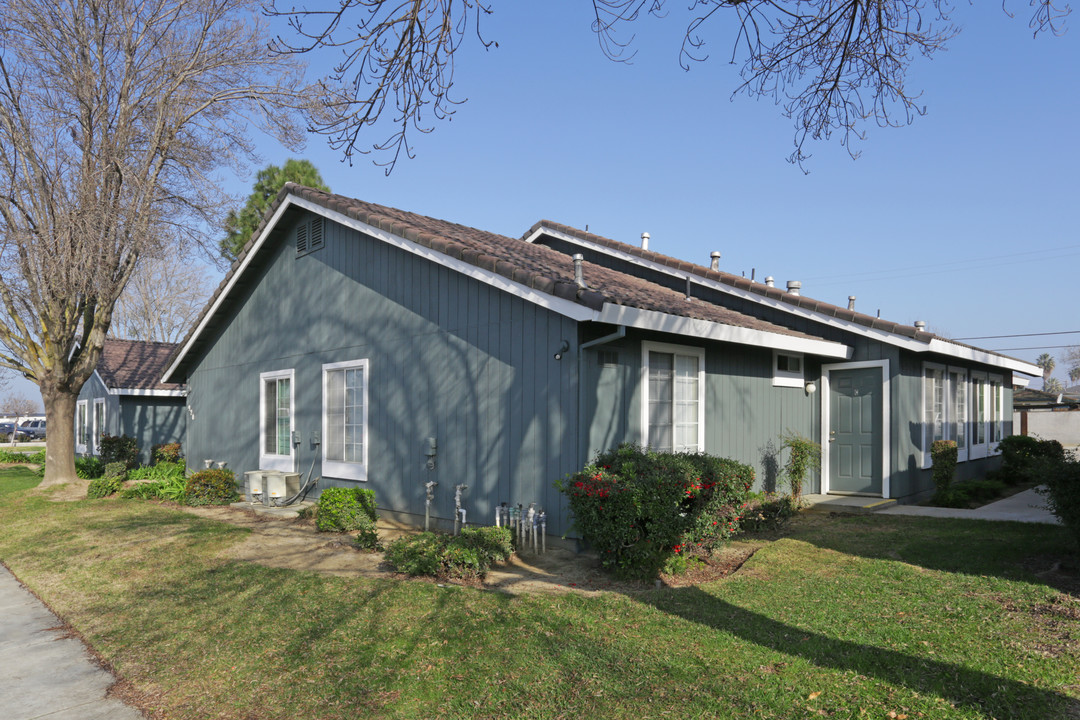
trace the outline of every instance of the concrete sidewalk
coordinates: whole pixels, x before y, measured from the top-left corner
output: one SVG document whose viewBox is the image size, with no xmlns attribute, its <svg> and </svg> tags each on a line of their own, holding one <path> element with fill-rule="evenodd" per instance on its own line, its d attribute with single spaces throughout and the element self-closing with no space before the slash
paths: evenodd
<svg viewBox="0 0 1080 720">
<path fill-rule="evenodd" d="M 67 636 L 60 620 L 39 600 L 19 583 L 6 567 L 0 565 L 0 667 L 5 671 L 0 685 L 0 714 L 6 720 L 143 720 L 144 716 L 137 710 L 113 699 L 105 699 L 106 690 L 116 681 L 112 675 L 98 666 L 79 639 Z"/>
<path fill-rule="evenodd" d="M 1047 509 L 1045 498 L 1037 493 L 1032 488 L 1017 494 L 975 509 L 962 509 L 931 507 L 911 505 L 892 505 L 876 511 L 879 514 L 903 515 L 916 516 L 1026 522 L 1052 524 L 1060 524 L 1058 519 Z"/>
</svg>

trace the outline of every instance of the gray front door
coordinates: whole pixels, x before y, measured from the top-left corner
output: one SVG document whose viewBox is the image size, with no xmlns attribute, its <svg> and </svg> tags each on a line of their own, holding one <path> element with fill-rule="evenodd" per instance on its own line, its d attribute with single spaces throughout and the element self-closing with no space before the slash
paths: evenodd
<svg viewBox="0 0 1080 720">
<path fill-rule="evenodd" d="M 830 430 L 827 451 L 829 455 L 829 491 L 834 493 L 882 495 L 882 374 L 880 368 L 832 370 L 830 374 Z"/>
</svg>

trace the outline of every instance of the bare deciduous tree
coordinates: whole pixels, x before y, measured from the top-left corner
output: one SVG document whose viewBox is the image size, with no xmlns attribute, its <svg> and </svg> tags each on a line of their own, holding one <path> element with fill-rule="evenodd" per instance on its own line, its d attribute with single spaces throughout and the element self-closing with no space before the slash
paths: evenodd
<svg viewBox="0 0 1080 720">
<path fill-rule="evenodd" d="M 44 485 L 74 479 L 73 419 L 77 394 L 97 365 L 116 302 L 143 255 L 164 255 L 193 241 L 214 247 L 207 230 L 218 227 L 223 195 L 210 173 L 222 164 L 250 162 L 252 124 L 295 146 L 302 136 L 294 114 L 281 108 L 297 108 L 303 95 L 302 71 L 286 57 L 267 53 L 263 21 L 253 0 L 0 0 L 0 257 L 0 362 L 39 384 L 50 430 Z"/>
<path fill-rule="evenodd" d="M 788 160 L 803 165 L 806 140 L 828 139 L 836 132 L 854 158 L 853 141 L 863 138 L 867 122 L 887 127 L 907 124 L 926 111 L 920 104 L 920 92 L 906 86 L 908 70 L 916 56 L 932 56 L 958 31 L 950 21 L 948 0 L 820 0 L 691 0 L 682 21 L 687 23 L 679 59 L 683 67 L 708 58 L 705 34 L 715 23 L 735 28 L 729 60 L 742 66 L 739 92 L 772 98 L 795 123 L 795 148 Z M 403 149 L 410 158 L 409 131 L 429 132 L 431 120 L 453 115 L 455 102 L 449 94 L 454 82 L 455 55 L 470 34 L 485 47 L 498 46 L 481 35 L 480 21 L 493 10 L 485 0 L 342 0 L 338 6 L 327 10 L 299 10 L 286 3 L 275 3 L 274 13 L 288 18 L 296 37 L 276 39 L 276 50 L 300 54 L 321 48 L 341 51 L 341 57 L 322 88 L 328 114 L 314 127 L 351 161 L 353 154 L 369 152 L 360 141 L 361 130 L 375 123 L 390 105 L 396 130 L 372 148 L 390 153 L 385 165 L 389 174 Z M 622 35 L 643 15 L 662 17 L 681 14 L 665 0 L 593 0 L 593 27 L 604 55 L 619 62 L 631 59 L 633 36 Z M 1028 27 L 1036 34 L 1046 30 L 1058 35 L 1070 8 L 1053 0 L 1030 0 L 1034 11 Z"/>
<path fill-rule="evenodd" d="M 115 337 L 145 341 L 180 342 L 194 323 L 212 290 L 209 278 L 204 266 L 190 262 L 169 261 L 158 257 L 146 257 L 141 261 L 116 305 L 111 333 Z"/>
</svg>

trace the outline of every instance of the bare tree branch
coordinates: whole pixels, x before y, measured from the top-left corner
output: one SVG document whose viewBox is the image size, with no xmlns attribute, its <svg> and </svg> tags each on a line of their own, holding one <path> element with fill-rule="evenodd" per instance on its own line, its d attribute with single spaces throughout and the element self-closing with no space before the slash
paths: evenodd
<svg viewBox="0 0 1080 720">
<path fill-rule="evenodd" d="M 119 298 L 144 257 L 178 257 L 194 246 L 215 247 L 213 232 L 228 200 L 211 174 L 223 164 L 239 166 L 253 159 L 249 129 L 254 126 L 295 146 L 302 137 L 298 113 L 309 107 L 301 68 L 288 57 L 268 53 L 261 9 L 254 0 L 0 0 L 0 341 L 10 352 L 0 360 L 39 384 L 52 432 L 45 482 L 63 481 L 72 473 L 74 397 L 95 368 Z"/>
</svg>

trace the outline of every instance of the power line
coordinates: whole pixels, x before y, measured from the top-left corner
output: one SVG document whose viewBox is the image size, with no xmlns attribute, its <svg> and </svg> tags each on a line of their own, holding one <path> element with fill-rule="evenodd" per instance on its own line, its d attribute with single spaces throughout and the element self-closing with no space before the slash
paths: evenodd
<svg viewBox="0 0 1080 720">
<path fill-rule="evenodd" d="M 1059 345 L 1057 346 L 1041 346 L 1019 347 L 992 349 L 992 351 L 997 352 L 1007 351 L 1024 350 L 1047 349 L 1060 349 L 1078 347 L 1075 345 Z"/>
<path fill-rule="evenodd" d="M 1031 333 L 987 336 L 964 337 L 960 338 L 952 338 L 955 340 L 970 340 L 993 339 L 1012 338 L 1031 337 L 1068 334 L 1080 334 L 1080 331 L 1060 331 L 1058 332 L 1053 332 Z"/>
</svg>

